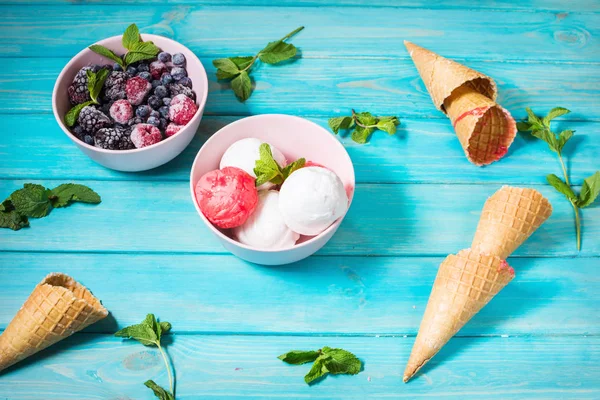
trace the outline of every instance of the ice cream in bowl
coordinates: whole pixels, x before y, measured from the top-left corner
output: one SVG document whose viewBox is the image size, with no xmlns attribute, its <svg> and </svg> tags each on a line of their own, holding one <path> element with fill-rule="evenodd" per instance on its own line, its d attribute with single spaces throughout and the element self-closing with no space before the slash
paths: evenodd
<svg viewBox="0 0 600 400">
<path fill-rule="evenodd" d="M 325 245 L 339 227 L 351 204 L 355 184 L 354 169 L 350 158 L 340 141 L 324 128 L 303 118 L 279 114 L 267 114 L 243 118 L 224 127 L 214 134 L 198 152 L 191 170 L 190 183 L 191 197 L 201 218 L 228 251 L 249 262 L 268 265 L 288 264 L 308 257 Z"/>
</svg>

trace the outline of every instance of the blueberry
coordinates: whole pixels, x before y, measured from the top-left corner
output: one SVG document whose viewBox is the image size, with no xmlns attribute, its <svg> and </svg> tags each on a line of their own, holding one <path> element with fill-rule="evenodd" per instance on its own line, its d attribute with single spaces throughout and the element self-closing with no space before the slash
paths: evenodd
<svg viewBox="0 0 600 400">
<path fill-rule="evenodd" d="M 143 122 L 142 118 L 138 117 L 134 118 L 133 118 L 128 121 L 127 125 L 132 126 L 138 124 L 143 123 Z"/>
<path fill-rule="evenodd" d="M 145 118 L 149 116 L 152 110 L 151 109 L 148 105 L 140 105 L 136 110 L 136 116 L 141 118 Z"/>
<path fill-rule="evenodd" d="M 153 125 L 157 127 L 160 125 L 160 119 L 152 116 L 148 118 L 147 123 Z"/>
<path fill-rule="evenodd" d="M 172 78 L 177 81 L 183 78 L 187 75 L 187 73 L 185 69 L 180 67 L 174 67 L 171 71 Z"/>
<path fill-rule="evenodd" d="M 164 63 L 169 62 L 171 59 L 171 54 L 167 52 L 162 52 L 158 54 L 158 60 Z"/>
<path fill-rule="evenodd" d="M 92 136 L 90 135 L 85 135 L 84 140 L 85 143 L 89 145 L 94 146 L 94 140 Z"/>
<path fill-rule="evenodd" d="M 158 96 L 154 95 L 153 95 L 148 98 L 148 105 L 154 109 L 156 110 L 162 106 L 162 101 Z"/>
<path fill-rule="evenodd" d="M 128 73 L 133 76 L 135 76 L 137 73 L 137 69 L 135 67 L 131 66 L 130 65 L 127 69 L 127 73 Z"/>
<path fill-rule="evenodd" d="M 103 67 L 100 65 L 96 64 L 91 66 L 91 70 L 95 73 L 96 73 Z"/>
<path fill-rule="evenodd" d="M 166 72 L 162 74 L 161 79 L 162 84 L 165 85 L 169 84 L 173 82 L 173 78 L 172 75 L 167 72 Z"/>
<path fill-rule="evenodd" d="M 164 118 L 160 118 L 159 127 L 161 130 L 165 130 L 167 125 L 168 125 L 168 121 Z"/>
<path fill-rule="evenodd" d="M 184 55 L 180 53 L 177 53 L 172 56 L 172 61 L 174 65 L 181 66 L 185 64 L 185 59 Z"/>
<path fill-rule="evenodd" d="M 171 98 L 170 97 L 166 97 L 162 99 L 162 101 L 165 106 L 169 106 L 171 102 Z"/>
<path fill-rule="evenodd" d="M 140 72 L 136 75 L 148 81 L 151 81 L 152 79 L 152 75 L 148 72 Z"/>
<path fill-rule="evenodd" d="M 182 85 L 187 87 L 192 88 L 192 82 L 190 78 L 188 77 L 184 77 L 180 79 L 176 82 Z"/>
<path fill-rule="evenodd" d="M 152 88 L 154 89 L 162 84 L 163 83 L 159 80 L 154 80 L 150 83 L 152 84 Z"/>
<path fill-rule="evenodd" d="M 167 106 L 163 106 L 159 108 L 159 111 L 162 117 L 166 118 L 168 117 L 169 107 Z"/>
<path fill-rule="evenodd" d="M 137 71 L 140 72 L 148 72 L 149 70 L 149 65 L 145 63 L 140 63 L 137 67 Z"/>
<path fill-rule="evenodd" d="M 159 117 L 160 119 L 160 115 L 159 111 L 155 110 L 152 110 L 151 114 L 150 112 L 150 117 L 153 117 L 158 119 Z"/>
<path fill-rule="evenodd" d="M 166 88 L 166 87 L 161 85 L 161 86 L 156 87 L 154 91 L 154 94 L 160 98 L 163 98 L 168 96 L 168 92 Z"/>
<path fill-rule="evenodd" d="M 83 135 L 84 131 L 83 127 L 79 125 L 76 125 L 73 129 L 72 131 L 74 135 L 80 138 Z"/>
<path fill-rule="evenodd" d="M 114 71 L 123 71 L 123 69 L 121 65 L 117 63 L 114 63 L 113 68 Z"/>
</svg>

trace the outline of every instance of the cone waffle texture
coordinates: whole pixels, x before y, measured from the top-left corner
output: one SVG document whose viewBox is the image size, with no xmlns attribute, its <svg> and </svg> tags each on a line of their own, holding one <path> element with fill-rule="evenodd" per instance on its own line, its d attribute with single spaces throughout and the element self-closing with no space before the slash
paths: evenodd
<svg viewBox="0 0 600 400">
<path fill-rule="evenodd" d="M 516 123 L 507 111 L 495 103 L 497 95 L 497 88 L 493 79 L 481 73 L 456 62 L 445 58 L 424 48 L 405 41 L 405 45 L 436 107 L 449 115 L 453 123 L 456 133 L 469 161 L 479 166 L 489 164 L 499 159 L 505 154 L 512 143 L 516 134 Z"/>
<path fill-rule="evenodd" d="M 460 251 L 457 255 L 449 255 L 440 265 L 418 334 L 405 370 L 403 380 L 407 381 L 426 363 L 478 312 L 514 277 L 514 270 L 503 260 L 496 256 L 482 254 L 470 249 Z"/>
<path fill-rule="evenodd" d="M 80 284 L 65 274 L 54 273 L 47 276 L 43 281 L 39 283 L 0 337 L 0 371 L 61 340 L 86 327 L 106 317 L 108 312 L 86 287 Z"/>
<path fill-rule="evenodd" d="M 536 190 L 527 188 L 520 188 L 504 186 L 490 197 L 485 203 L 471 248 L 481 252 L 495 255 L 504 259 L 514 252 L 552 213 L 552 207 L 549 201 Z"/>
</svg>

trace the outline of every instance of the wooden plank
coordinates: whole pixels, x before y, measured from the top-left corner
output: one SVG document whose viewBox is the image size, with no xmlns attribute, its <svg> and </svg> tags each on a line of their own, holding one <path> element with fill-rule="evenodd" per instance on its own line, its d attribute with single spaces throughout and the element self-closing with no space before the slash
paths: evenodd
<svg viewBox="0 0 600 400">
<path fill-rule="evenodd" d="M 217 83 L 211 58 L 202 58 L 209 80 L 209 95 L 205 112 L 210 115 L 244 115 L 266 113 L 282 113 L 328 117 L 349 113 L 352 108 L 369 110 L 380 115 L 397 115 L 401 118 L 427 118 L 446 119 L 444 114 L 436 110 L 411 60 L 365 59 L 350 61 L 346 59 L 300 59 L 289 65 L 280 67 L 262 66 L 252 73 L 257 85 L 253 94 L 245 104 L 237 101 L 228 83 Z M 598 64 L 497 63 L 476 61 L 468 61 L 469 65 L 493 76 L 499 85 L 499 104 L 506 108 L 517 118 L 525 118 L 525 107 L 530 106 L 540 113 L 559 105 L 573 110 L 570 120 L 600 120 L 600 82 L 597 78 Z M 0 113 L 51 113 L 51 94 L 56 78 L 68 60 L 63 58 L 37 59 L 5 59 L 0 82 Z"/>
<path fill-rule="evenodd" d="M 528 135 L 518 135 L 508 154 L 502 161 L 483 168 L 477 168 L 468 162 L 448 120 L 418 119 L 403 119 L 396 136 L 392 137 L 380 132 L 374 135 L 368 145 L 356 145 L 349 137 L 341 138 L 354 163 L 357 182 L 365 183 L 463 183 L 546 184 L 546 175 L 551 172 L 561 174 L 559 165 L 545 143 L 537 140 L 528 140 Z M 3 117 L 4 131 L 0 146 L 0 176 L 6 179 L 46 179 L 67 180 L 76 179 L 189 181 L 189 169 L 198 150 L 208 137 L 222 127 L 241 117 L 204 117 L 199 132 L 190 146 L 175 160 L 160 168 L 140 173 L 124 173 L 107 169 L 95 163 L 77 149 L 62 132 L 51 114 L 33 114 L 24 119 L 22 115 L 7 115 Z M 598 169 L 597 159 L 600 152 L 600 142 L 593 137 L 600 128 L 599 122 L 562 122 L 557 127 L 568 127 L 576 130 L 576 136 L 565 148 L 565 155 L 569 161 L 570 178 L 576 183 L 580 183 Z M 328 129 L 326 118 L 310 118 L 315 122 Z"/>
<path fill-rule="evenodd" d="M 109 7 L 92 5 L 76 7 L 39 5 L 35 7 L 0 6 L 3 18 L 0 22 L 0 52 L 3 56 L 40 57 L 72 56 L 85 46 L 103 38 L 121 34 L 133 16 L 143 32 L 160 34 L 173 37 L 203 56 L 228 56 L 256 51 L 300 25 L 307 25 L 307 29 L 293 40 L 307 57 L 356 56 L 409 58 L 401 40 L 411 40 L 449 57 L 495 60 L 527 60 L 600 62 L 600 47 L 598 43 L 600 15 L 593 13 L 515 12 L 484 12 L 466 9 L 445 9 L 433 10 L 390 8 L 383 12 L 378 8 L 319 8 L 239 7 L 232 11 L 231 7 L 195 6 Z M 270 22 L 258 26 L 257 21 Z"/>
<path fill-rule="evenodd" d="M 79 204 L 63 209 L 54 210 L 49 217 L 32 221 L 32 227 L 16 232 L 0 229 L 0 250 L 39 251 L 176 252 L 225 252 L 197 214 L 191 199 L 189 185 L 185 182 L 125 182 L 83 181 L 102 195 L 103 203 L 98 206 Z M 485 199 L 499 188 L 500 184 L 480 185 L 431 185 L 409 184 L 403 185 L 366 184 L 357 186 L 354 201 L 346 219 L 335 236 L 319 253 L 329 255 L 436 255 L 443 256 L 469 246 Z M 514 254 L 522 256 L 554 256 L 577 255 L 572 208 L 562 195 L 549 186 L 537 186 L 539 190 L 550 200 L 554 208 L 553 216 Z M 583 210 L 583 247 L 580 256 L 600 256 L 600 206 Z M 24 181 L 0 180 L 0 193 L 7 195 L 21 186 Z M 49 187 L 60 182 L 41 182 Z"/>
<path fill-rule="evenodd" d="M 184 399 L 248 398 L 254 399 L 278 398 L 359 399 L 403 398 L 457 398 L 515 399 L 532 398 L 555 399 L 594 399 L 600 397 L 600 339 L 596 337 L 490 338 L 455 338 L 425 367 L 420 375 L 408 384 L 402 383 L 402 375 L 414 338 L 368 337 L 340 338 L 308 337 L 182 336 L 176 334 L 168 350 L 177 374 L 177 397 Z M 0 394 L 9 399 L 39 399 L 42 393 L 44 399 L 125 399 L 152 398 L 151 392 L 141 384 L 150 378 L 166 386 L 167 378 L 163 362 L 156 350 L 108 336 L 80 334 L 37 355 L 4 373 L 0 382 Z M 325 345 L 344 348 L 355 353 L 364 363 L 364 370 L 357 376 L 329 376 L 315 386 L 310 387 L 302 381 L 310 366 L 293 366 L 282 363 L 276 356 L 293 349 L 316 349 Z M 561 370 L 560 375 L 555 372 L 558 366 Z"/>
<path fill-rule="evenodd" d="M 88 328 L 87 332 L 108 333 L 137 322 L 145 313 L 152 312 L 172 322 L 177 332 L 195 333 L 242 332 L 252 334 L 325 334 L 346 335 L 371 334 L 416 335 L 441 258 L 357 257 L 313 257 L 294 265 L 279 268 L 252 266 L 231 255 L 144 255 L 6 253 L 0 253 L 0 273 L 3 289 L 0 293 L 0 329 L 5 328 L 33 288 L 48 273 L 55 271 L 67 273 L 89 287 L 111 313 L 111 317 Z M 575 334 L 596 335 L 600 334 L 600 279 L 597 274 L 598 258 L 516 258 L 508 260 L 516 271 L 516 278 L 489 304 L 460 331 L 459 336 L 490 335 L 516 335 Z"/>
</svg>

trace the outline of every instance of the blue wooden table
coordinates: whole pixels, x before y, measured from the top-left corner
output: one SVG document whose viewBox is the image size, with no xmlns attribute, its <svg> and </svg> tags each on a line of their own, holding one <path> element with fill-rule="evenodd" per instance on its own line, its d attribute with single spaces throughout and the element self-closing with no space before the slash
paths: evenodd
<svg viewBox="0 0 600 400">
<path fill-rule="evenodd" d="M 448 120 L 434 107 L 401 41 L 407 39 L 464 63 L 497 79 L 500 103 L 521 119 L 527 105 L 542 113 L 557 105 L 574 111 L 557 126 L 577 130 L 566 151 L 572 181 L 578 184 L 600 167 L 600 3 L 596 1 L 433 2 L 415 0 L 402 7 L 394 0 L 338 0 L 323 8 L 318 0 L 175 0 L 115 1 L 1 0 L 0 4 L 0 196 L 6 196 L 27 181 L 51 185 L 70 181 L 89 185 L 103 196 L 100 206 L 73 205 L 18 232 L 0 229 L 0 330 L 6 326 L 35 285 L 50 271 L 66 272 L 89 287 L 110 311 L 111 316 L 0 375 L 0 399 L 153 399 L 141 382 L 151 378 L 166 386 L 168 380 L 158 352 L 111 336 L 119 328 L 140 321 L 149 311 L 174 325 L 167 349 L 176 367 L 178 399 L 239 398 L 312 398 L 335 399 L 448 397 L 510 399 L 535 398 L 600 398 L 600 206 L 583 210 L 583 250 L 576 252 L 572 210 L 567 201 L 544 182 L 546 173 L 560 174 L 559 165 L 544 143 L 519 135 L 504 160 L 482 169 L 468 163 Z M 340 138 L 354 161 L 357 177 L 356 197 L 348 216 L 331 242 L 312 258 L 287 267 L 266 267 L 248 264 L 226 253 L 199 219 L 190 198 L 188 178 L 192 160 L 202 143 L 220 127 L 244 116 L 262 113 L 287 113 L 306 117 L 326 127 L 327 117 L 348 113 L 351 108 L 402 118 L 398 135 L 376 134 L 368 145 L 356 145 L 348 138 Z M 192 49 L 208 68 L 210 91 L 199 134 L 182 155 L 162 168 L 142 173 L 120 173 L 99 167 L 77 150 L 59 128 L 51 112 L 51 91 L 58 73 L 73 55 L 96 40 L 119 34 L 133 21 L 145 32 L 172 37 Z M 503 184 L 535 187 L 551 200 L 555 213 L 510 259 L 517 277 L 444 348 L 409 385 L 402 383 L 402 376 L 439 263 L 448 254 L 469 246 L 484 200 Z M 238 103 L 228 85 L 216 82 L 212 58 L 250 54 L 302 24 L 307 28 L 293 39 L 303 56 L 287 66 L 256 68 L 256 91 L 246 103 Z M 312 388 L 302 382 L 307 366 L 287 366 L 275 357 L 291 349 L 315 349 L 326 345 L 351 350 L 365 362 L 360 375 L 329 377 Z"/>
</svg>

